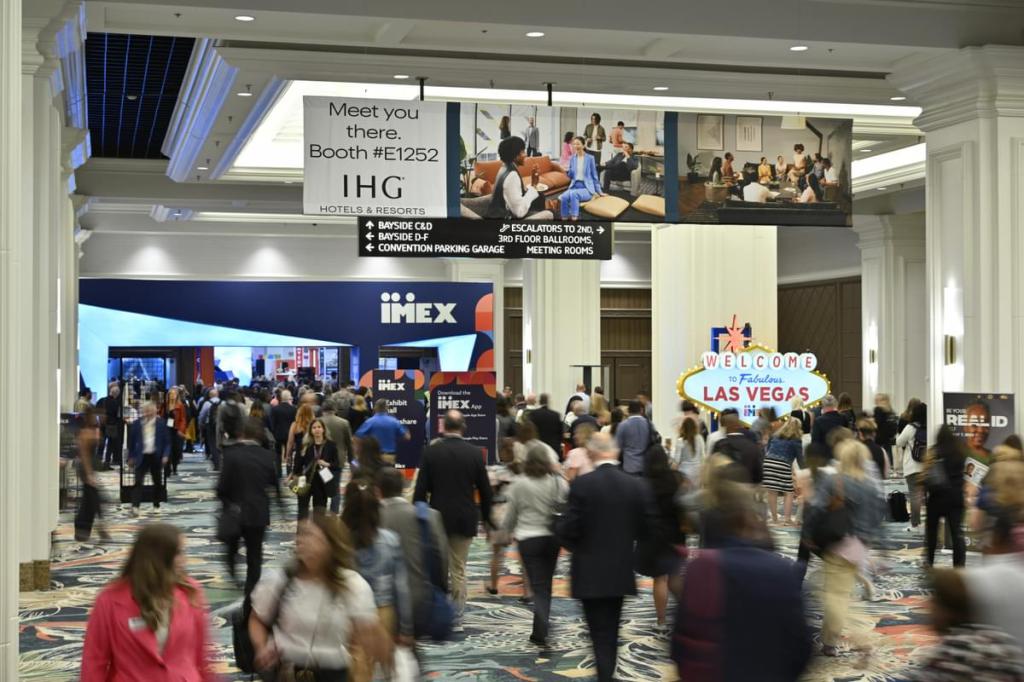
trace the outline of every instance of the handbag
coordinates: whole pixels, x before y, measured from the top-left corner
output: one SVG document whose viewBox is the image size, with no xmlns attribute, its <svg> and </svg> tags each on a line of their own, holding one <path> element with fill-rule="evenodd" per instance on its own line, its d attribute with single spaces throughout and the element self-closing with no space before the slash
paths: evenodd
<svg viewBox="0 0 1024 682">
<path fill-rule="evenodd" d="M 313 471 L 315 464 L 315 459 L 303 472 L 299 477 L 293 479 L 293 482 L 290 487 L 291 491 L 297 496 L 304 496 L 309 495 L 312 487 L 313 477 Z"/>
<path fill-rule="evenodd" d="M 252 674 L 256 673 L 255 664 L 255 649 L 250 636 L 248 627 L 250 610 L 248 600 L 245 600 L 242 606 L 234 611 L 231 616 L 232 632 L 232 641 L 236 667 L 242 672 Z M 274 611 L 267 626 L 268 630 L 272 631 L 280 613 L 282 601 L 296 574 L 296 567 L 290 563 L 284 569 L 286 580 L 278 594 Z"/>
<path fill-rule="evenodd" d="M 235 541 L 242 536 L 241 511 L 240 505 L 235 504 L 225 504 L 218 516 L 217 521 L 216 537 L 220 542 L 228 543 Z"/>
<path fill-rule="evenodd" d="M 849 510 L 846 506 L 842 478 L 837 474 L 836 487 L 826 507 L 817 510 L 812 514 L 809 526 L 809 539 L 812 545 L 822 552 L 841 540 L 850 533 L 852 527 Z"/>
<path fill-rule="evenodd" d="M 420 535 L 428 595 L 427 600 L 417 607 L 414 617 L 414 632 L 417 637 L 426 636 L 435 641 L 444 641 L 450 636 L 455 620 L 455 611 L 453 605 L 439 585 L 443 584 L 444 580 L 440 570 L 440 563 L 437 558 L 437 550 L 433 545 L 428 519 L 430 507 L 424 502 L 417 502 L 415 506 Z"/>
</svg>

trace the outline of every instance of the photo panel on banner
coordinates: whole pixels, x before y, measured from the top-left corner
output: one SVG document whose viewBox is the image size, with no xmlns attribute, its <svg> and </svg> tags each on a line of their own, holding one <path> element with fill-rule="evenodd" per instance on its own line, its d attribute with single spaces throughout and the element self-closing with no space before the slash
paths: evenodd
<svg viewBox="0 0 1024 682">
<path fill-rule="evenodd" d="M 951 429 L 954 435 L 963 440 L 970 452 L 965 467 L 965 477 L 968 486 L 979 489 L 982 481 L 989 470 L 993 450 L 1016 432 L 1015 417 L 1015 401 L 1013 394 L 943 393 L 943 423 Z"/>
<path fill-rule="evenodd" d="M 556 239 L 560 229 L 572 239 L 597 244 L 572 228 L 574 222 L 654 222 L 837 226 L 852 226 L 852 120 L 814 117 L 665 112 L 656 110 L 487 103 L 371 100 L 305 97 L 304 212 L 313 215 L 348 215 L 400 221 L 396 230 L 415 231 L 411 218 L 476 220 L 482 233 L 490 234 L 484 223 L 518 221 L 531 239 Z M 502 243 L 498 232 L 479 240 L 494 247 L 451 252 L 435 251 L 427 220 L 421 237 L 406 237 L 413 246 L 379 249 L 377 222 L 359 250 L 365 256 L 570 257 L 604 259 L 601 248 L 565 254 L 524 253 L 506 245 L 521 243 L 519 236 Z M 510 164 L 499 158 L 499 146 L 512 136 L 522 140 L 523 155 Z"/>
</svg>

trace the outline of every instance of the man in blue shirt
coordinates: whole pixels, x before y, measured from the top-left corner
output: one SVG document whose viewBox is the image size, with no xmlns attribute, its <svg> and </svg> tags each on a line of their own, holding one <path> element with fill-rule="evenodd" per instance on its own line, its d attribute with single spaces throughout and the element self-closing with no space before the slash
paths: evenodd
<svg viewBox="0 0 1024 682">
<path fill-rule="evenodd" d="M 388 407 L 386 399 L 378 399 L 374 405 L 374 416 L 368 419 L 360 426 L 355 435 L 359 438 L 374 437 L 379 444 L 381 451 L 381 458 L 386 464 L 394 465 L 399 439 L 407 440 L 411 438 L 410 433 L 400 421 L 388 413 Z"/>
<path fill-rule="evenodd" d="M 620 450 L 623 471 L 633 475 L 642 475 L 644 468 L 644 454 L 652 442 L 652 426 L 649 420 L 643 415 L 643 407 L 638 400 L 629 401 L 628 408 L 629 417 L 618 426 L 615 437 Z"/>
</svg>

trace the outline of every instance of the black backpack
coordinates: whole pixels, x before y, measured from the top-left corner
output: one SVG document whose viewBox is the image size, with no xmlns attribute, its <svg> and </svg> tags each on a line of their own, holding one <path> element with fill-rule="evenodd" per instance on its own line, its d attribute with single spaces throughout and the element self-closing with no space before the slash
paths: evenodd
<svg viewBox="0 0 1024 682">
<path fill-rule="evenodd" d="M 911 448 L 911 456 L 914 462 L 923 462 L 927 452 L 927 434 L 925 428 L 919 424 L 914 424 L 916 430 Z"/>
</svg>

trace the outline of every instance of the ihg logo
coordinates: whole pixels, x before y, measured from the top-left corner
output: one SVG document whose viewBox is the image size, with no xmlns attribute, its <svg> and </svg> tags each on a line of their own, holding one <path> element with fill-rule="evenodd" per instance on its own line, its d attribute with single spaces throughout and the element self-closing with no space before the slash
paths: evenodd
<svg viewBox="0 0 1024 682">
<path fill-rule="evenodd" d="M 416 302 L 415 293 L 405 293 L 403 304 L 401 295 L 396 292 L 383 292 L 381 296 L 381 324 L 455 324 L 456 320 L 453 314 L 456 303 Z"/>
</svg>

